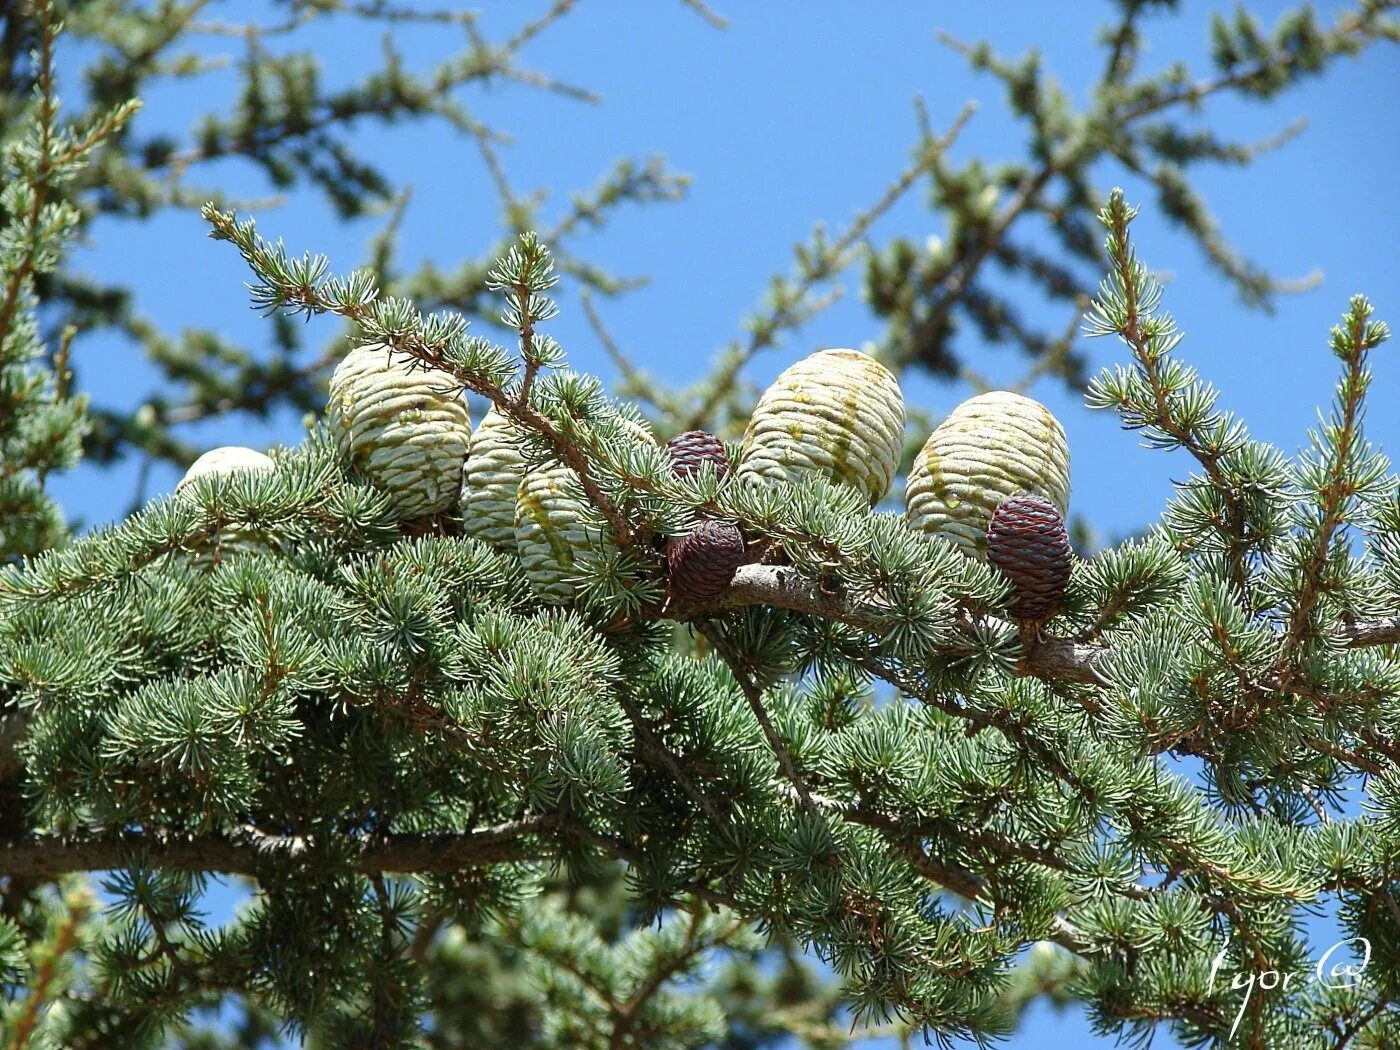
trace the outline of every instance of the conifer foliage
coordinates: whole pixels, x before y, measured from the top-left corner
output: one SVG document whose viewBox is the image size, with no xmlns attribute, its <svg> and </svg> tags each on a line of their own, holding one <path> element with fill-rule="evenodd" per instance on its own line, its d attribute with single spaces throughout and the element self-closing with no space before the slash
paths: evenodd
<svg viewBox="0 0 1400 1050">
<path fill-rule="evenodd" d="M 690 431 L 738 400 L 732 372 L 657 413 L 688 431 L 668 447 L 635 406 L 573 369 L 549 331 L 558 257 L 528 231 L 458 287 L 487 291 L 513 346 L 473 332 L 466 315 L 367 268 L 337 275 L 322 255 L 294 255 L 218 204 L 203 209 L 213 235 L 247 260 L 255 306 L 278 317 L 334 322 L 336 358 L 352 361 L 305 440 L 293 447 L 229 450 L 119 524 L 67 543 L 43 481 L 78 454 L 85 404 L 67 389 L 63 342 L 45 354 L 33 292 L 80 218 L 68 196 L 84 164 L 132 113 L 122 104 L 71 131 L 58 122 L 52 73 L 56 18 L 38 4 L 31 136 L 10 144 L 0 240 L 0 858 L 0 1020 L 13 1047 L 255 1046 L 280 1030 L 317 1047 L 760 1048 L 792 1035 L 817 1048 L 876 1033 L 990 1039 L 1009 1033 L 1032 997 L 1083 1000 L 1102 1031 L 1135 1039 L 1170 1024 L 1188 1044 L 1260 1048 L 1400 1045 L 1400 914 L 1395 873 L 1400 827 L 1400 479 L 1364 435 L 1370 359 L 1389 333 L 1364 296 L 1353 297 L 1328 343 L 1341 371 L 1334 402 L 1298 457 L 1257 441 L 1178 352 L 1183 341 L 1129 235 L 1134 212 L 1115 190 L 1099 210 L 1106 271 L 1085 330 L 1120 342 L 1124 358 L 1089 384 L 1088 402 L 1191 470 L 1149 533 L 1073 562 L 1062 594 L 1069 459 L 1062 429 L 1042 407 L 1014 393 L 974 399 L 976 428 L 930 435 L 903 513 L 880 502 L 899 472 L 904 406 L 897 379 L 859 351 L 826 350 L 802 362 L 761 399 L 742 450 Z M 1269 43 L 1243 18 L 1216 34 L 1222 84 L 1264 96 L 1383 31 L 1384 3 L 1366 3 L 1329 33 L 1295 17 Z M 1036 491 L 1054 542 L 1053 602 L 1025 613 L 1022 581 L 979 547 L 1006 496 Z M 1169 76 L 1104 103 L 1079 150 L 1017 199 L 1025 209 L 1058 178 L 1071 196 L 1052 217 L 1084 260 L 1085 171 L 1109 119 L 1198 100 L 1202 91 Z M 1321 906 L 1370 948 L 1365 981 L 1344 988 L 1299 981 L 1240 992 L 1233 975 L 1308 971 L 1315 959 L 1303 924 Z M 977 289 L 976 271 L 1019 211 L 957 238 L 958 289 Z M 1177 141 L 1163 123 L 1122 148 L 1205 157 L 1230 152 L 1214 140 Z M 248 903 L 225 921 L 200 913 L 214 878 L 248 886 Z M 247 1013 L 230 1031 L 195 1033 L 197 1012 L 236 997 Z M 278 149 L 212 128 L 204 148 L 248 149 L 277 169 Z M 1215 262 L 1261 299 L 1269 286 L 1208 237 Z M 935 171 L 961 216 L 988 184 Z M 1113 62 L 1130 65 L 1142 3 L 1127 3 Z M 750 350 L 811 314 L 793 300 Z M 889 313 L 919 328 L 926 303 L 905 297 Z M 828 964 L 840 987 L 817 984 L 802 952 Z M 1040 81 L 978 58 L 1034 96 Z M 909 269 L 906 286 L 964 292 Z M 461 393 L 491 405 L 473 430 Z M 138 439 L 159 452 L 167 419 Z M 281 390 L 313 390 L 309 370 Z M 1037 461 L 1019 429 L 1035 425 Z"/>
<path fill-rule="evenodd" d="M 463 319 L 379 294 L 370 273 L 332 276 L 324 258 L 291 256 L 229 213 L 206 208 L 213 233 L 247 258 L 259 307 L 353 320 L 365 338 L 454 377 L 514 424 L 526 462 L 569 474 L 589 552 L 570 563 L 568 600 L 535 590 L 518 554 L 463 535 L 457 523 L 407 532 L 389 493 L 353 472 L 324 432 L 274 454 L 275 471 L 215 478 L 0 580 L 0 682 L 29 723 L 19 749 L 33 797 L 27 833 L 4 844 L 6 871 L 33 877 L 107 867 L 116 907 L 93 938 L 94 969 L 72 979 L 63 1008 L 43 1015 L 58 1045 L 105 1045 L 95 1033 L 158 1030 L 222 989 L 240 989 L 324 1045 L 411 1045 L 420 1035 L 422 942 L 442 929 L 519 945 L 543 994 L 546 1046 L 703 1046 L 725 1034 L 716 999 L 674 984 L 717 945 L 751 952 L 757 929 L 806 945 L 834 968 L 859 1019 L 898 1016 L 936 1036 L 996 1034 L 1013 1022 L 1006 965 L 1028 944 L 1049 943 L 1027 966 L 1077 958 L 1060 973 L 1106 1029 L 1133 1035 L 1169 1020 L 1195 1042 L 1272 1047 L 1394 1041 L 1395 924 L 1389 863 L 1396 758 L 1400 582 L 1394 570 L 1400 484 L 1363 434 L 1369 356 L 1388 333 L 1358 296 L 1330 338 L 1342 372 L 1334 409 L 1297 460 L 1255 441 L 1176 352 L 1181 338 L 1128 237 L 1133 212 L 1116 192 L 1103 211 L 1110 271 L 1088 321 L 1090 333 L 1118 336 L 1132 356 L 1094 382 L 1089 398 L 1162 449 L 1183 451 L 1198 464 L 1151 534 L 1076 564 L 1065 611 L 1034 636 L 1010 623 L 1010 589 L 992 568 L 828 477 L 677 476 L 664 449 L 538 330 L 552 313 L 548 251 L 526 236 L 493 272 L 521 338 L 515 352 L 469 333 Z M 1304 965 L 1303 910 L 1327 898 L 1372 946 L 1374 982 L 1346 991 L 1259 992 L 1242 1005 L 1210 967 L 1289 969 Z M 736 521 L 766 552 L 707 604 L 668 602 L 659 538 L 702 517 Z M 660 924 L 609 945 L 576 916 L 530 899 L 551 864 L 584 881 L 620 862 L 634 906 Z M 276 533 L 278 547 L 198 570 L 170 555 L 229 525 Z M 230 923 L 209 929 L 192 910 L 196 892 L 213 871 L 257 879 L 256 903 Z M 1360 783 L 1371 804 L 1344 817 L 1331 800 Z M 665 625 L 680 616 L 706 641 L 690 652 Z M 1168 754 L 1200 761 L 1205 786 L 1163 764 Z"/>
</svg>

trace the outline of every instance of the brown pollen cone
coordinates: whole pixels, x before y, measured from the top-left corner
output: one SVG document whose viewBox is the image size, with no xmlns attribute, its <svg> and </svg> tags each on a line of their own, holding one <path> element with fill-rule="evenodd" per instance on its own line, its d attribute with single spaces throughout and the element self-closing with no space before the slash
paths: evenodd
<svg viewBox="0 0 1400 1050">
<path fill-rule="evenodd" d="M 722 478 L 728 473 L 729 463 L 723 441 L 715 435 L 703 430 L 694 430 L 677 435 L 666 442 L 665 450 L 673 470 L 678 476 L 689 477 L 698 473 L 703 463 L 708 462 L 713 464 L 717 478 Z"/>
<path fill-rule="evenodd" d="M 671 540 L 666 551 L 671 594 L 686 603 L 703 604 L 714 599 L 727 588 L 737 568 L 743 563 L 746 553 L 744 539 L 737 525 L 728 521 L 707 520 L 702 522 L 688 535 Z"/>
<path fill-rule="evenodd" d="M 1061 607 L 1071 572 L 1072 550 L 1063 517 L 1053 502 L 1038 495 L 1018 494 L 1002 501 L 995 509 L 987 530 L 987 558 L 1012 584 L 1011 613 L 1020 620 L 1044 621 Z"/>
</svg>

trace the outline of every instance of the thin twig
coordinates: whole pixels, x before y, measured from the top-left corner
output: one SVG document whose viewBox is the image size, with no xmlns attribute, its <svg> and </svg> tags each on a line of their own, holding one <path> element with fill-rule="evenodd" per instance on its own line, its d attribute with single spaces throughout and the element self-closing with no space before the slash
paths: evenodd
<svg viewBox="0 0 1400 1050">
<path fill-rule="evenodd" d="M 1359 440 L 1366 385 L 1363 381 L 1368 344 L 1366 340 L 1368 313 L 1354 308 L 1349 340 L 1350 354 L 1346 361 L 1346 375 L 1341 384 L 1343 395 L 1340 426 L 1333 444 L 1333 457 L 1320 493 L 1321 516 L 1312 549 L 1300 569 L 1301 584 L 1295 604 L 1290 613 L 1274 667 L 1282 686 L 1286 687 L 1294 675 L 1293 656 L 1308 631 L 1309 620 L 1321 596 L 1324 569 L 1332 553 L 1332 539 L 1343 523 L 1348 500 L 1355 492 L 1350 454 Z"/>
<path fill-rule="evenodd" d="M 580 291 L 580 303 L 589 325 L 600 344 L 623 378 L 623 392 L 646 400 L 656 408 L 662 408 L 651 389 L 652 385 L 644 375 L 620 348 L 598 313 L 590 290 L 585 288 Z"/>
<path fill-rule="evenodd" d="M 746 699 L 784 773 L 796 792 L 803 808 L 809 815 L 820 819 L 820 814 L 791 756 L 776 729 L 762 701 L 762 692 L 747 671 L 740 656 L 727 638 L 708 623 L 702 622 L 698 625 L 701 633 L 706 637 L 728 667 Z"/>
<path fill-rule="evenodd" d="M 619 701 L 624 711 L 633 725 L 646 755 L 659 761 L 666 769 L 681 789 L 709 818 L 717 829 L 725 828 L 729 822 L 722 816 L 708 797 L 704 795 L 684 771 L 676 757 L 665 745 L 647 721 L 644 714 L 629 699 L 623 698 Z"/>
</svg>

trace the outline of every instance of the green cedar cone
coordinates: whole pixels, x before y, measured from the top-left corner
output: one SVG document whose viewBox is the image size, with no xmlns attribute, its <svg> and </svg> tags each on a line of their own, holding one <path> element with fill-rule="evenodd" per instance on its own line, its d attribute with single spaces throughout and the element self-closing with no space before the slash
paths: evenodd
<svg viewBox="0 0 1400 1050">
<path fill-rule="evenodd" d="M 563 463 L 529 472 L 519 483 L 515 511 L 515 539 L 521 563 L 535 593 L 543 601 L 550 604 L 566 604 L 574 597 L 575 585 L 570 579 L 576 558 L 590 549 L 589 535 L 585 526 L 585 508 L 572 483 L 577 475 Z"/>
<path fill-rule="evenodd" d="M 451 510 L 458 500 L 471 431 L 469 414 L 456 379 L 446 372 L 422 366 L 378 343 L 355 348 L 342 360 L 331 376 L 327 415 L 341 454 L 378 487 L 394 495 L 396 512 L 409 520 Z"/>
<path fill-rule="evenodd" d="M 816 473 L 865 491 L 873 505 L 887 493 L 898 467 L 905 420 L 903 396 L 893 374 L 868 354 L 848 349 L 827 349 L 811 355 L 786 369 L 760 398 L 744 436 L 739 476 L 794 481 L 804 474 Z"/>
<path fill-rule="evenodd" d="M 461 508 L 464 535 L 482 540 L 498 549 L 513 553 L 516 549 L 515 525 L 517 496 L 525 471 L 525 460 L 520 448 L 520 432 L 514 423 L 493 405 L 471 436 L 462 489 Z"/>
<path fill-rule="evenodd" d="M 1040 495 L 1052 501 L 1062 514 L 1067 512 L 1070 492 L 1069 453 L 1065 430 L 1047 407 L 1032 399 L 1007 391 L 993 391 L 965 400 L 933 431 L 911 468 L 906 487 L 907 520 L 917 529 L 946 538 L 971 558 L 985 560 L 987 527 L 999 502 L 1022 491 Z"/>
<path fill-rule="evenodd" d="M 576 587 L 572 579 L 575 563 L 581 555 L 610 548 L 609 537 L 587 528 L 588 512 L 575 472 L 563 463 L 553 463 L 530 471 L 518 484 L 514 519 L 516 550 L 533 590 L 542 601 L 552 604 L 566 604 L 573 599 Z M 622 419 L 620 426 L 638 441 L 655 444 L 655 439 L 644 425 L 634 420 Z"/>
<path fill-rule="evenodd" d="M 177 484 L 175 490 L 176 494 L 187 493 L 195 480 L 202 477 L 229 476 L 241 473 L 255 474 L 272 471 L 275 467 L 274 461 L 261 452 L 242 446 L 227 446 L 208 451 L 197 458 Z M 236 526 L 224 526 L 217 534 L 195 548 L 195 563 L 207 569 L 231 555 L 261 553 L 270 550 L 270 540 L 264 533 Z"/>
</svg>

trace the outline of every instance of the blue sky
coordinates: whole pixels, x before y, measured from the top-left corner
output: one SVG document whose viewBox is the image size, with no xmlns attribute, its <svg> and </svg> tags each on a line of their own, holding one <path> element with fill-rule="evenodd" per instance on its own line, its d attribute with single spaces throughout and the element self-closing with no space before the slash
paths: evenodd
<svg viewBox="0 0 1400 1050">
<path fill-rule="evenodd" d="M 687 202 L 624 211 L 579 250 L 623 273 L 651 276 L 648 287 L 600 307 L 617 340 L 645 368 L 677 384 L 701 377 L 716 349 L 740 333 L 740 321 L 818 218 L 837 230 L 874 199 L 907 161 L 916 132 L 912 98 L 921 94 L 936 126 L 946 126 L 969 98 L 982 102 L 953 155 L 1016 158 L 1024 136 L 1006 113 L 996 82 L 974 75 L 934 35 L 941 29 L 966 39 L 991 38 L 1007 55 L 1042 47 L 1048 67 L 1080 98 L 1102 61 L 1088 49 L 1109 4 L 1005 0 L 995 3 L 716 2 L 733 24 L 717 32 L 673 0 L 583 0 L 576 12 L 524 50 L 528 64 L 603 94 L 595 107 L 512 86 L 465 96 L 479 116 L 516 134 L 503 156 L 517 186 L 588 187 L 620 156 L 661 153 L 695 180 Z M 1380 47 L 1266 106 L 1223 100 L 1206 110 L 1216 125 L 1244 138 L 1262 137 L 1301 117 L 1310 125 L 1302 137 L 1247 169 L 1201 169 L 1198 182 L 1234 243 L 1282 276 L 1323 273 L 1319 288 L 1282 301 L 1273 317 L 1246 311 L 1190 244 L 1146 210 L 1136 227 L 1140 253 L 1170 279 L 1166 303 L 1188 335 L 1181 349 L 1262 438 L 1296 451 L 1330 395 L 1336 368 L 1325 339 L 1354 291 L 1369 293 L 1382 316 L 1400 323 L 1400 211 L 1394 205 L 1400 134 L 1400 48 Z M 209 241 L 196 213 L 165 213 L 148 224 L 100 221 L 77 261 L 94 275 L 121 275 L 137 288 L 144 308 L 164 327 L 211 326 L 251 343 L 270 341 L 271 326 L 247 308 L 244 265 L 229 247 Z M 403 230 L 402 257 L 450 264 L 475 254 L 498 233 L 494 193 L 472 143 L 450 138 L 440 125 L 385 129 L 366 123 L 356 139 L 414 192 Z M 1065 422 L 1073 449 L 1074 509 L 1111 537 L 1152 522 L 1188 465 L 1179 457 L 1146 451 L 1109 416 L 1085 410 L 1078 396 L 1046 382 L 1033 391 Z M 264 234 L 284 237 L 292 249 L 325 251 L 339 270 L 357 265 L 379 220 L 339 223 L 319 198 L 299 191 L 278 208 L 256 210 Z M 137 403 L 155 380 L 152 370 L 115 339 L 90 338 L 75 347 L 81 382 L 105 401 Z M 844 300 L 751 369 L 760 382 L 816 347 L 859 344 L 880 334 L 851 285 Z M 94 524 L 120 514 L 130 501 L 134 468 L 104 474 L 84 467 L 52 484 L 69 513 Z M 1180 17 L 1150 22 L 1147 69 L 1182 57 L 1202 69 L 1209 12 L 1227 5 L 1185 0 Z M 154 91 L 140 119 L 149 127 L 179 128 L 227 100 L 232 80 L 215 73 L 196 92 L 183 84 Z M 332 22 L 316 36 L 326 79 L 334 84 L 378 57 L 377 35 Z M 1377 354 L 1369 435 L 1384 446 L 1400 449 L 1400 415 L 1386 409 L 1400 389 L 1399 342 Z M 552 325 L 575 367 L 613 378 L 605 356 L 573 300 Z M 295 442 L 300 422 L 286 417 L 267 423 L 224 421 L 196 433 L 206 445 Z M 875 227 L 874 240 L 942 232 L 916 191 Z M 1029 1048 L 1089 1040 L 1084 1020 L 1073 1013 L 1032 1027 L 1010 1045 Z M 909 377 L 907 399 L 941 415 L 969 393 L 966 388 Z M 484 12 L 489 35 L 499 38 L 546 5 L 497 2 Z M 251 198 L 265 195 L 268 187 L 236 160 L 204 176 Z M 403 37 L 415 61 L 446 52 L 455 42 L 428 30 Z M 996 379 L 1019 376 L 1019 359 L 973 350 L 973 364 Z M 1097 365 L 1121 358 L 1120 348 L 1100 340 L 1086 348 Z M 149 491 L 170 491 L 177 475 L 157 469 Z M 1284 8 L 1272 0 L 1251 5 L 1268 17 Z M 1148 204 L 1143 187 L 1128 183 L 1129 196 Z M 1058 330 L 1063 314 L 1042 315 Z"/>
</svg>

